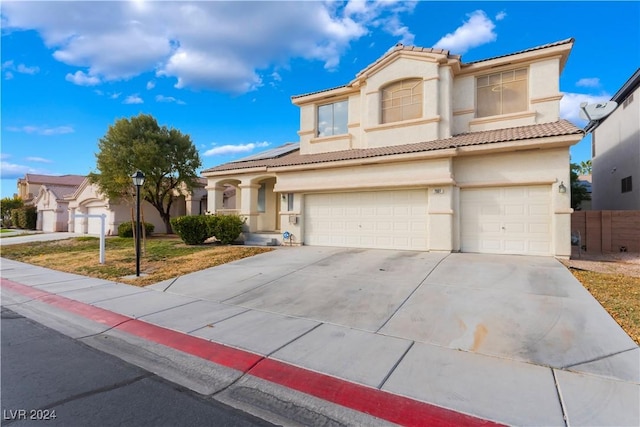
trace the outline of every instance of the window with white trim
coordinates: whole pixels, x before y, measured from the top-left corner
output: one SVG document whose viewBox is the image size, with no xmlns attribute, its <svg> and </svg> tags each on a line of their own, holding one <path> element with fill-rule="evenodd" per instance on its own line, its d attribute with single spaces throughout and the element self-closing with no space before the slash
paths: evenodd
<svg viewBox="0 0 640 427">
<path fill-rule="evenodd" d="M 423 79 L 415 78 L 417 79 L 406 79 L 392 83 L 383 88 L 381 92 L 381 123 L 389 123 L 412 119 L 417 119 L 422 117 L 423 92 Z"/>
<path fill-rule="evenodd" d="M 476 101 L 476 117 L 485 117 L 519 112 L 528 110 L 528 71 L 526 67 L 521 69 L 511 70 L 478 77 L 476 79 L 476 88 L 477 92 Z"/>
<path fill-rule="evenodd" d="M 266 185 L 265 183 L 261 183 L 259 189 L 258 188 L 257 207 L 257 212 L 262 213 L 266 212 Z"/>
<path fill-rule="evenodd" d="M 348 100 L 318 106 L 317 113 L 317 136 L 321 137 L 345 134 L 347 133 L 348 125 Z"/>
</svg>

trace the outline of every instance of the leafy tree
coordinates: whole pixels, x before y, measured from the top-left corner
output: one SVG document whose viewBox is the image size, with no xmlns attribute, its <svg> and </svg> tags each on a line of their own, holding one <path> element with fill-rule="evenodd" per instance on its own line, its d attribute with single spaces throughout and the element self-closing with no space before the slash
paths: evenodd
<svg viewBox="0 0 640 427">
<path fill-rule="evenodd" d="M 2 226 L 6 227 L 11 225 L 11 210 L 20 208 L 23 206 L 23 202 L 21 198 L 14 196 L 13 198 L 5 197 L 0 200 L 0 214 L 2 222 Z"/>
<path fill-rule="evenodd" d="M 582 164 L 571 163 L 570 174 L 571 198 L 571 206 L 573 209 L 580 210 L 581 201 L 590 200 L 591 198 L 587 191 L 587 188 L 585 187 L 579 182 L 578 177 L 582 171 Z"/>
<path fill-rule="evenodd" d="M 110 126 L 105 136 L 99 140 L 97 158 L 97 171 L 89 175 L 90 182 L 97 184 L 101 192 L 110 199 L 126 199 L 132 201 L 135 196 L 135 188 L 132 183 L 131 175 L 138 169 L 145 174 L 145 182 L 141 190 L 141 199 L 145 200 L 156 208 L 164 222 L 167 233 L 172 233 L 170 218 L 170 210 L 176 196 L 192 189 L 196 185 L 198 177 L 196 171 L 201 165 L 199 154 L 190 137 L 173 128 L 161 127 L 151 115 L 142 114 L 128 119 L 120 119 Z"/>
</svg>

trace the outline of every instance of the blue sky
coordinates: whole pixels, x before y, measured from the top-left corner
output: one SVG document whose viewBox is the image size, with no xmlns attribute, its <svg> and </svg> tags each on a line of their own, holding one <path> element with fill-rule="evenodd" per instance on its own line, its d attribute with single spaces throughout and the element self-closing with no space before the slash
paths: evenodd
<svg viewBox="0 0 640 427">
<path fill-rule="evenodd" d="M 159 123 L 188 133 L 200 151 L 205 169 L 298 139 L 299 110 L 291 104 L 291 96 L 344 84 L 397 43 L 448 49 L 468 62 L 508 53 L 572 37 L 577 40 L 561 77 L 562 116 L 584 127 L 578 116 L 578 103 L 608 100 L 640 65 L 640 2 L 348 2 L 177 2 L 140 0 L 117 2 L 2 1 L 1 74 L 1 197 L 11 196 L 16 190 L 16 179 L 27 173 L 60 174 L 86 174 L 94 170 L 97 142 L 117 119 L 145 113 L 155 116 Z M 573 162 L 590 159 L 590 142 L 587 138 L 571 149 Z"/>
</svg>

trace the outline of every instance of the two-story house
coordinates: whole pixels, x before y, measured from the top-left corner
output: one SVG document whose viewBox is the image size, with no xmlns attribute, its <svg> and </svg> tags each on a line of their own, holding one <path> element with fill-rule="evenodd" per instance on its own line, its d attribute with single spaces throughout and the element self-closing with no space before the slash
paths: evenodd
<svg viewBox="0 0 640 427">
<path fill-rule="evenodd" d="M 236 211 L 247 218 L 246 233 L 271 232 L 290 233 L 283 243 L 370 248 L 570 256 L 569 147 L 583 138 L 582 130 L 559 118 L 559 77 L 574 43 L 570 39 L 468 64 L 446 50 L 397 45 L 343 86 L 292 97 L 292 102 L 300 108 L 299 144 L 289 144 L 260 154 L 205 170 L 203 174 L 208 180 L 208 210 L 220 211 L 225 185 L 234 185 L 237 190 Z"/>
<path fill-rule="evenodd" d="M 610 100 L 618 103 L 617 108 L 609 115 L 600 120 L 590 122 L 585 130 L 592 133 L 592 208 L 596 210 L 640 210 L 640 67 L 635 72 Z"/>
</svg>

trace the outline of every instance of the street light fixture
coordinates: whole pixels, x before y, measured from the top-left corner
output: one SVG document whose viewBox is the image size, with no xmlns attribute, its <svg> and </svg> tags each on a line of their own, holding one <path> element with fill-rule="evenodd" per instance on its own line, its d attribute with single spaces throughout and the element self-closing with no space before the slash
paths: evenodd
<svg viewBox="0 0 640 427">
<path fill-rule="evenodd" d="M 131 176 L 133 183 L 136 188 L 136 222 L 135 226 L 136 244 L 135 246 L 136 250 L 136 277 L 140 277 L 140 245 L 141 227 L 140 218 L 141 214 L 140 197 L 140 189 L 144 183 L 145 177 L 144 173 L 138 170 Z"/>
</svg>

